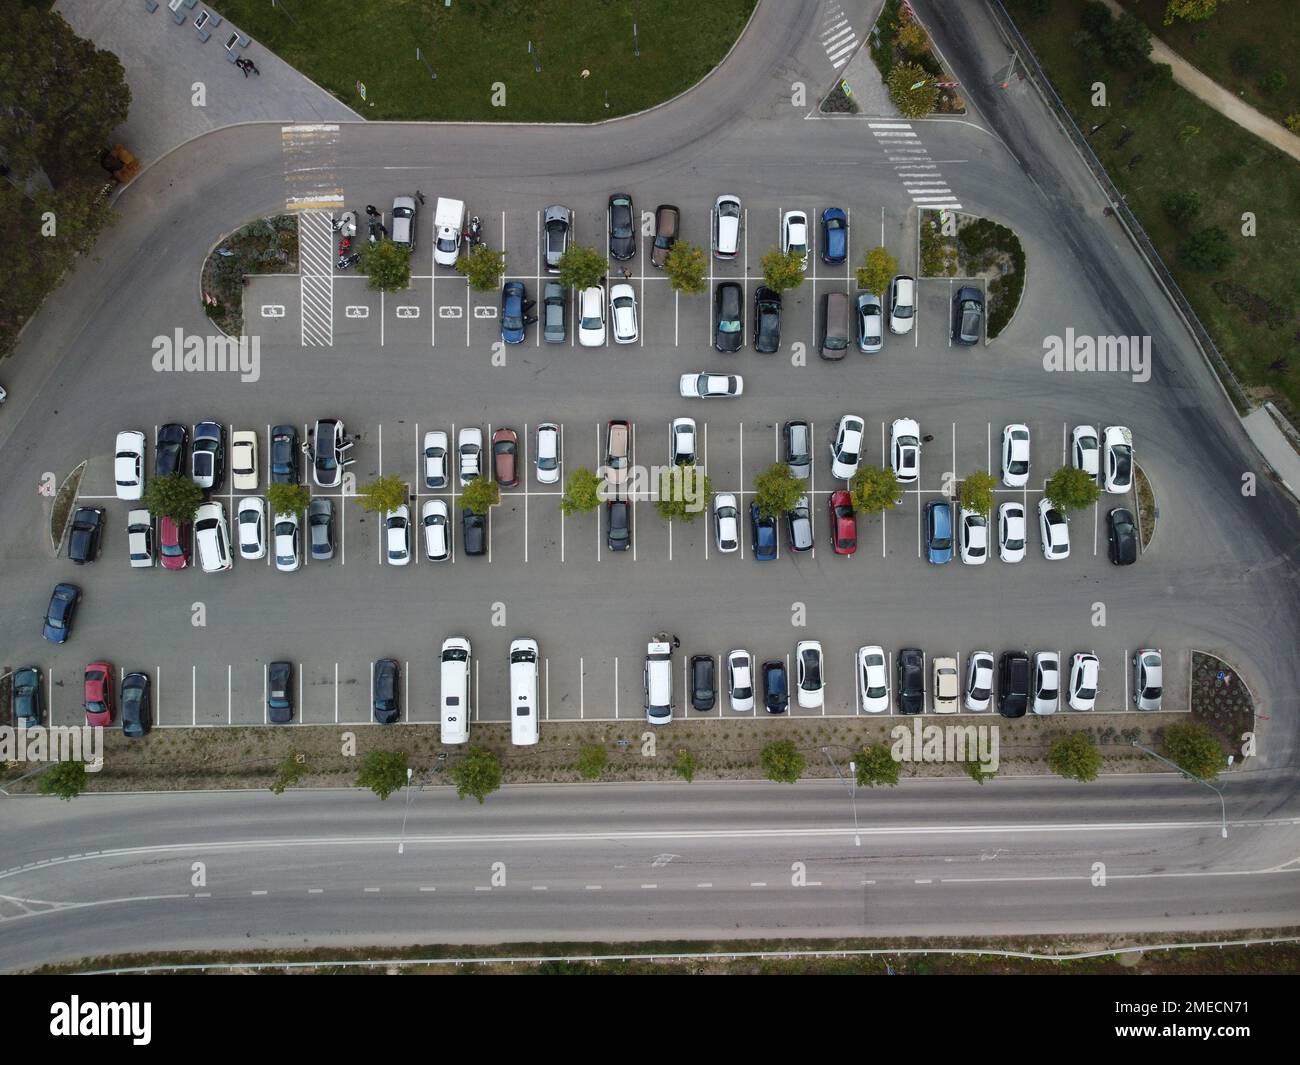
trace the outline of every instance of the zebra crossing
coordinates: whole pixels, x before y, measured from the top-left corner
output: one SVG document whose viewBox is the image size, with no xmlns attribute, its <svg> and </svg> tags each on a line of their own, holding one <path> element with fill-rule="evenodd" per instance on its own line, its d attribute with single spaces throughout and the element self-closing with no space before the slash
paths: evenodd
<svg viewBox="0 0 1300 1065">
<path fill-rule="evenodd" d="M 839 3 L 832 2 L 827 5 L 827 13 L 823 21 L 819 36 L 820 42 L 834 68 L 838 70 L 848 62 L 861 42 Z"/>
<path fill-rule="evenodd" d="M 290 212 L 310 209 L 339 210 L 344 199 L 337 169 L 340 128 L 337 124 L 312 124 L 283 126 L 281 130 L 283 164 L 286 188 L 286 207 Z"/>
<path fill-rule="evenodd" d="M 301 325 L 301 343 L 305 346 L 333 346 L 333 277 L 334 235 L 332 227 L 332 216 L 328 211 L 308 210 L 299 212 L 299 246 Z"/>
<path fill-rule="evenodd" d="M 960 210 L 962 206 L 944 178 L 910 123 L 905 121 L 870 121 L 868 125 L 902 182 L 915 207 L 941 209 Z"/>
</svg>

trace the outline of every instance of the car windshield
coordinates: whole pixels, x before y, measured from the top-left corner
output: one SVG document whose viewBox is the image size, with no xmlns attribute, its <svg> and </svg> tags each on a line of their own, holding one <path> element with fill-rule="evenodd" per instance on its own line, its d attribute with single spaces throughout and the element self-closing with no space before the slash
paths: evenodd
<svg viewBox="0 0 1300 1065">
<path fill-rule="evenodd" d="M 454 237 L 440 237 L 436 242 L 438 250 L 445 252 L 452 252 L 456 250 L 457 246 L 457 239 Z"/>
<path fill-rule="evenodd" d="M 741 332 L 741 322 L 737 319 L 721 318 L 718 323 L 718 328 L 720 332 L 732 334 Z"/>
<path fill-rule="evenodd" d="M 828 334 L 825 339 L 824 346 L 827 350 L 840 350 L 847 347 L 847 338 Z"/>
<path fill-rule="evenodd" d="M 502 316 L 502 325 L 504 329 L 511 330 L 519 330 L 523 328 L 523 321 L 521 317 L 517 315 L 508 314 Z"/>
<path fill-rule="evenodd" d="M 848 464 L 855 464 L 858 460 L 858 453 L 853 450 L 840 450 L 840 460 Z"/>
<path fill-rule="evenodd" d="M 1130 470 L 1131 453 L 1127 446 L 1114 448 L 1114 478 L 1117 482 L 1126 483 L 1129 478 Z"/>
<path fill-rule="evenodd" d="M 739 218 L 741 209 L 739 203 L 735 201 L 728 200 L 720 202 L 717 207 L 718 214 L 720 218 Z"/>
</svg>

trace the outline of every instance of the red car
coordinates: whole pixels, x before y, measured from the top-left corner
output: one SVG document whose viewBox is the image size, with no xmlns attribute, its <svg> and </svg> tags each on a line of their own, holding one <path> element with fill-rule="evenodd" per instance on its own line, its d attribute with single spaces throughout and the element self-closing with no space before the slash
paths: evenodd
<svg viewBox="0 0 1300 1065">
<path fill-rule="evenodd" d="M 84 706 L 87 726 L 107 727 L 112 724 L 114 713 L 114 668 L 111 663 L 101 661 L 89 664 L 86 668 L 84 676 Z"/>
<path fill-rule="evenodd" d="M 502 428 L 494 432 L 492 439 L 493 465 L 495 479 L 504 488 L 514 488 L 520 483 L 517 471 L 518 437 L 514 429 Z"/>
<path fill-rule="evenodd" d="M 190 559 L 191 527 L 189 523 L 177 523 L 174 519 L 165 516 L 160 519 L 160 548 L 159 555 L 162 567 L 171 570 L 185 569 Z"/>
<path fill-rule="evenodd" d="M 835 553 L 842 555 L 854 555 L 857 546 L 856 533 L 856 515 L 852 504 L 850 492 L 846 491 L 836 491 L 829 496 L 829 504 L 832 546 Z"/>
</svg>

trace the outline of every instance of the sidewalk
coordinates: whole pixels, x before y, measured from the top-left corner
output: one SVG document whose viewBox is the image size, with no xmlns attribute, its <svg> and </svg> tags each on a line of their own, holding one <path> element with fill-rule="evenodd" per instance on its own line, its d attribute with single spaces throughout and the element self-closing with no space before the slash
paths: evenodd
<svg viewBox="0 0 1300 1065">
<path fill-rule="evenodd" d="M 225 42 L 236 28 L 224 20 L 212 29 L 209 41 L 201 42 L 193 22 L 205 10 L 216 16 L 220 11 L 201 2 L 186 10 L 183 24 L 176 25 L 165 0 L 151 14 L 144 0 L 58 0 L 55 7 L 77 34 L 118 55 L 133 97 L 129 117 L 115 135 L 144 163 L 152 162 L 189 139 L 217 128 L 243 122 L 280 121 L 300 123 L 354 121 L 362 117 L 254 41 L 239 53 L 255 62 L 262 74 L 246 77 L 226 56 Z M 204 106 L 194 106 L 195 84 L 203 86 Z"/>
</svg>

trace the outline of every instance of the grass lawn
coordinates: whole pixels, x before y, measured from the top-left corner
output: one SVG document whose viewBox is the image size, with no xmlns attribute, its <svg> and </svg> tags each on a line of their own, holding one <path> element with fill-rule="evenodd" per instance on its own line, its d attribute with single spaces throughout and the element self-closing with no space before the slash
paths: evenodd
<svg viewBox="0 0 1300 1065">
<path fill-rule="evenodd" d="M 272 51 L 369 119 L 558 122 L 590 122 L 644 109 L 680 93 L 704 77 L 726 54 L 748 19 L 756 0 L 710 0 L 707 4 L 682 0 L 453 0 L 450 9 L 437 0 L 282 0 L 278 8 L 263 0 L 216 0 L 217 9 L 256 42 Z M 543 72 L 536 74 L 527 47 L 531 39 L 539 53 Z M 640 57 L 633 57 L 633 19 L 638 25 Z M 417 45 L 437 76 L 435 81 L 416 56 Z M 364 104 L 354 87 L 359 80 L 368 90 Z M 504 86 L 504 106 L 499 103 L 498 83 Z"/>
<path fill-rule="evenodd" d="M 1300 234 L 1293 222 L 1300 213 L 1300 165 L 1175 86 L 1132 105 L 1123 99 L 1132 75 L 1101 64 L 1089 69 L 1071 39 L 1077 29 L 1082 0 L 1053 0 L 1048 16 L 1027 17 L 1024 3 L 1008 5 L 1082 129 L 1106 122 L 1090 142 L 1176 276 L 1181 287 L 1243 384 L 1257 396 L 1272 395 L 1293 421 L 1300 410 L 1300 332 L 1294 264 L 1300 260 Z M 1211 225 L 1223 228 L 1235 255 L 1225 268 L 1204 273 L 1180 262 L 1178 248 L 1189 234 Z M 1181 228 L 1168 221 L 1160 201 L 1173 190 L 1194 190 L 1200 195 L 1200 215 Z M 1108 85 L 1109 107 L 1094 108 L 1086 87 L 1097 80 Z M 1258 235 L 1242 236 L 1244 212 L 1254 212 Z M 1247 10 L 1244 0 L 1227 9 Z M 1138 331 L 1142 323 L 1119 323 Z"/>
</svg>

